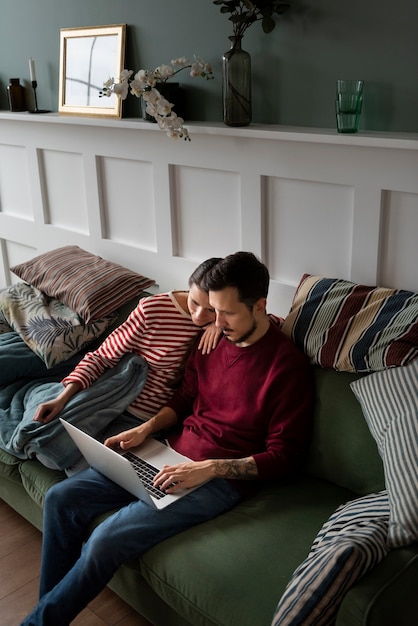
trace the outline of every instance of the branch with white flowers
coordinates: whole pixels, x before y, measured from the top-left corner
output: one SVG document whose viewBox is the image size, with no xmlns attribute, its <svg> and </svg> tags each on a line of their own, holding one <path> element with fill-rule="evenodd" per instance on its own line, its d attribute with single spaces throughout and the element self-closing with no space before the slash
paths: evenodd
<svg viewBox="0 0 418 626">
<path fill-rule="evenodd" d="M 171 61 L 171 65 L 161 65 L 152 71 L 140 69 L 132 78 L 133 71 L 124 69 L 117 82 L 112 77 L 106 81 L 100 95 L 110 97 L 113 93 L 124 101 L 130 92 L 134 96 L 146 102 L 146 112 L 156 120 L 160 129 L 165 130 L 168 136 L 172 138 L 181 138 L 190 141 L 188 129 L 184 127 L 184 119 L 178 116 L 173 110 L 175 104 L 171 103 L 163 97 L 158 89 L 158 84 L 162 84 L 186 68 L 190 69 L 190 77 L 202 77 L 208 80 L 213 78 L 212 67 L 195 55 L 193 64 L 185 57 L 178 58 Z"/>
</svg>

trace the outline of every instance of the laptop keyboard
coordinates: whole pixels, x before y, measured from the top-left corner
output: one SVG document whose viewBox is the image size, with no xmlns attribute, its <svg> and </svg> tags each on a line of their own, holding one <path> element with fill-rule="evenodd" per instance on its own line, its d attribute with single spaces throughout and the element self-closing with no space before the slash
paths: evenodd
<svg viewBox="0 0 418 626">
<path fill-rule="evenodd" d="M 159 471 L 158 469 L 137 456 L 131 452 L 127 451 L 121 455 L 128 459 L 135 471 L 143 483 L 145 488 L 149 494 L 158 499 L 163 498 L 166 494 L 158 488 L 154 487 L 153 483 L 153 479 Z"/>
</svg>

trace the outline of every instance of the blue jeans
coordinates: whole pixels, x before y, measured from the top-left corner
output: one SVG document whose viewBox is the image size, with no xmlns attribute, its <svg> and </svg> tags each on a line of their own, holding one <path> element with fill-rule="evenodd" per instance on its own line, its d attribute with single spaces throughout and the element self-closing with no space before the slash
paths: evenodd
<svg viewBox="0 0 418 626">
<path fill-rule="evenodd" d="M 226 480 L 215 479 L 162 510 L 156 510 L 136 498 L 94 470 L 89 468 L 54 486 L 48 491 L 45 502 L 40 593 L 40 600 L 34 610 L 23 622 L 21 626 L 68 626 L 81 610 L 105 587 L 122 563 L 136 558 L 158 543 L 193 526 L 208 520 L 230 509 L 242 499 L 242 495 Z M 89 525 L 95 516 L 118 509 L 95 529 L 84 545 Z"/>
</svg>

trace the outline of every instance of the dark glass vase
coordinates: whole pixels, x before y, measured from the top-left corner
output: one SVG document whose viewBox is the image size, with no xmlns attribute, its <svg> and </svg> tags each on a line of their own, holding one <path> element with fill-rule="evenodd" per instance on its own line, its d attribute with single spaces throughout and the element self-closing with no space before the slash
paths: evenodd
<svg viewBox="0 0 418 626">
<path fill-rule="evenodd" d="M 185 92 L 178 82 L 163 82 L 155 84 L 155 87 L 167 101 L 174 104 L 173 111 L 180 117 L 185 118 Z M 156 122 L 155 118 L 147 113 L 146 112 L 146 102 L 143 100 L 143 116 L 147 121 Z"/>
<path fill-rule="evenodd" d="M 223 120 L 226 125 L 231 126 L 245 126 L 250 124 L 252 115 L 251 96 L 251 58 L 249 54 L 241 48 L 241 41 L 242 37 L 234 36 L 229 37 L 231 43 L 231 47 L 223 56 Z"/>
</svg>

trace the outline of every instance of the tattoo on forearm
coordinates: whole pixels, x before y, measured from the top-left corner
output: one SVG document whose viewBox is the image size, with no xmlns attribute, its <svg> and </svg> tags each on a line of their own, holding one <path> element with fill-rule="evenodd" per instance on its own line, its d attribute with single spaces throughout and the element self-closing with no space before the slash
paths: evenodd
<svg viewBox="0 0 418 626">
<path fill-rule="evenodd" d="M 227 460 L 221 459 L 215 462 L 215 470 L 216 476 L 228 479 L 244 479 L 248 480 L 257 478 L 258 473 L 255 461 L 251 458 L 247 458 L 243 459 L 237 459 Z"/>
</svg>

